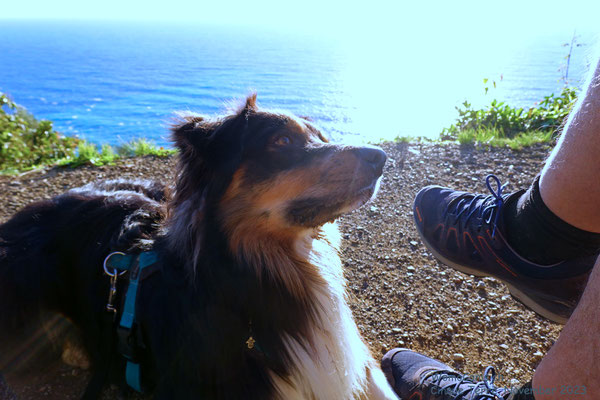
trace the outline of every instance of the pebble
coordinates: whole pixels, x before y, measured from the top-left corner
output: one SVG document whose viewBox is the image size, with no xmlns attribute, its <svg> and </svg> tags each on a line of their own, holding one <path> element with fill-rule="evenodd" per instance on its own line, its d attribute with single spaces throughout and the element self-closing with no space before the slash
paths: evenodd
<svg viewBox="0 0 600 400">
<path fill-rule="evenodd" d="M 542 361 L 540 360 L 544 357 L 544 353 L 540 352 L 541 351 L 536 351 L 532 356 L 533 361 L 537 362 L 538 361 Z"/>
</svg>

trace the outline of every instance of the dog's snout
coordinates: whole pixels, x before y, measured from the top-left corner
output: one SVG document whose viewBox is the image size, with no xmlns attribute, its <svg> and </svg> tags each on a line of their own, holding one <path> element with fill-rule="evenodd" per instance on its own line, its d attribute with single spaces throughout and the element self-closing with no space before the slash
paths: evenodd
<svg viewBox="0 0 600 400">
<path fill-rule="evenodd" d="M 361 147 L 356 149 L 356 152 L 360 159 L 372 166 L 380 175 L 387 158 L 386 153 L 381 149 L 372 145 L 367 147 Z"/>
</svg>

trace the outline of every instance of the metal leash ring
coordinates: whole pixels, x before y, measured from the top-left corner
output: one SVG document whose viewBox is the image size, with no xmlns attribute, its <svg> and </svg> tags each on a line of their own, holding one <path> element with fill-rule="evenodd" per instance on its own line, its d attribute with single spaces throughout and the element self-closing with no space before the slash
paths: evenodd
<svg viewBox="0 0 600 400">
<path fill-rule="evenodd" d="M 114 255 L 126 255 L 125 253 L 117 251 L 115 251 L 106 256 L 106 257 L 103 263 L 104 272 L 109 276 L 112 278 L 117 276 L 121 276 L 127 272 L 127 270 L 124 270 L 120 272 L 117 272 L 117 269 L 112 269 L 112 272 L 110 272 L 108 266 L 107 268 L 107 263 L 110 258 Z"/>
</svg>

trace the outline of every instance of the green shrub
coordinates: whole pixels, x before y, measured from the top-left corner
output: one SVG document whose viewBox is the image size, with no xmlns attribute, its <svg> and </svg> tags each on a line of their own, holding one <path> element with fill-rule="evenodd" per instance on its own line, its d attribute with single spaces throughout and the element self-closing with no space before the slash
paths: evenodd
<svg viewBox="0 0 600 400">
<path fill-rule="evenodd" d="M 100 152 L 96 145 L 86 141 L 81 141 L 76 150 L 74 157 L 65 158 L 59 161 L 58 164 L 63 166 L 67 165 L 73 167 L 84 165 L 98 165 L 113 164 L 115 160 L 119 158 L 119 156 L 115 152 L 110 145 L 106 144 L 102 145 Z"/>
<path fill-rule="evenodd" d="M 97 165 L 114 164 L 114 161 L 120 158 L 135 157 L 153 155 L 162 157 L 174 154 L 175 150 L 158 147 L 152 142 L 145 139 L 136 139 L 118 146 L 116 150 L 111 146 L 107 144 L 103 144 L 99 152 L 97 145 L 86 141 L 81 141 L 78 146 L 74 157 L 65 158 L 58 163 L 61 165 L 75 167 L 82 165 Z"/>
<path fill-rule="evenodd" d="M 475 139 L 477 135 L 476 131 L 470 130 L 466 130 L 458 132 L 457 137 L 457 141 L 462 145 L 470 145 L 475 143 Z"/>
<path fill-rule="evenodd" d="M 72 157 L 79 142 L 78 138 L 64 136 L 54 130 L 51 121 L 35 119 L 32 115 L 9 99 L 6 94 L 0 93 L 0 170 L 26 170 L 37 166 L 51 164 L 62 158 Z"/>
<path fill-rule="evenodd" d="M 117 154 L 111 146 L 107 144 L 103 144 L 101 147 L 101 160 L 103 164 L 113 164 L 115 160 L 119 158 L 118 154 Z"/>
<path fill-rule="evenodd" d="M 415 141 L 417 138 L 409 136 L 396 136 L 396 139 L 395 137 L 394 142 L 399 143 L 409 143 Z"/>
<path fill-rule="evenodd" d="M 571 110 L 577 98 L 577 93 L 575 89 L 570 87 L 564 87 L 559 96 L 552 94 L 546 97 L 536 105 L 528 109 L 513 107 L 493 99 L 490 105 L 483 109 L 475 110 L 467 100 L 460 107 L 456 107 L 459 115 L 455 123 L 448 128 L 443 129 L 440 136 L 442 140 L 461 140 L 459 134 L 464 131 L 495 131 L 499 138 L 514 138 L 525 132 L 535 131 L 544 133 L 549 132 L 555 136 Z M 465 140 L 464 134 L 462 140 Z"/>
<path fill-rule="evenodd" d="M 5 94 L 0 93 L 0 173 L 12 173 L 40 166 L 55 164 L 73 167 L 86 164 L 98 165 L 111 164 L 116 160 L 122 157 L 129 157 L 153 155 L 162 157 L 174 154 L 175 150 L 156 146 L 153 142 L 145 139 L 132 140 L 119 146 L 115 149 L 107 144 L 103 144 L 99 151 L 97 145 L 88 142 L 75 137 L 64 136 L 54 130 L 51 121 L 43 120 L 38 120 L 24 109 L 16 104 Z"/>
<path fill-rule="evenodd" d="M 522 132 L 511 138 L 505 137 L 496 129 L 482 129 L 476 130 L 472 129 L 469 129 L 458 132 L 456 140 L 462 145 L 473 145 L 477 143 L 494 147 L 507 146 L 514 150 L 519 150 L 537 143 L 548 143 L 552 138 L 552 132 L 534 131 Z"/>
<path fill-rule="evenodd" d="M 157 147 L 153 142 L 146 139 L 140 138 L 142 139 L 135 139 L 121 145 L 117 149 L 117 153 L 122 157 L 126 157 L 145 156 L 150 155 L 161 156 L 161 157 L 170 155 L 175 153 L 175 150 L 171 149 L 166 149 L 163 147 Z"/>
</svg>

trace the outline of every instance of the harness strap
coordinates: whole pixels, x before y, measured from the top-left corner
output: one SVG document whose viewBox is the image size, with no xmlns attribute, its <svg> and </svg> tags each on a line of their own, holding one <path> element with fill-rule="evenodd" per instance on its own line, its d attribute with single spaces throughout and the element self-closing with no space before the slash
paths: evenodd
<svg viewBox="0 0 600 400">
<path fill-rule="evenodd" d="M 142 391 L 140 367 L 137 357 L 136 347 L 134 343 L 136 334 L 133 332 L 135 320 L 137 291 L 141 280 L 150 274 L 144 274 L 146 268 L 156 264 L 158 260 L 157 254 L 152 251 L 141 253 L 138 255 L 114 253 L 108 258 L 106 263 L 108 267 L 124 271 L 129 271 L 129 283 L 126 294 L 123 310 L 117 331 L 120 343 L 119 346 L 120 351 L 127 360 L 126 371 L 126 380 L 127 384 L 138 392 Z"/>
<path fill-rule="evenodd" d="M 143 252 L 138 257 L 134 256 L 130 267 L 129 285 L 127 290 L 125 303 L 119 326 L 124 328 L 131 329 L 135 318 L 135 308 L 137 292 L 142 272 L 145 268 L 156 263 L 158 258 L 155 252 Z"/>
</svg>

